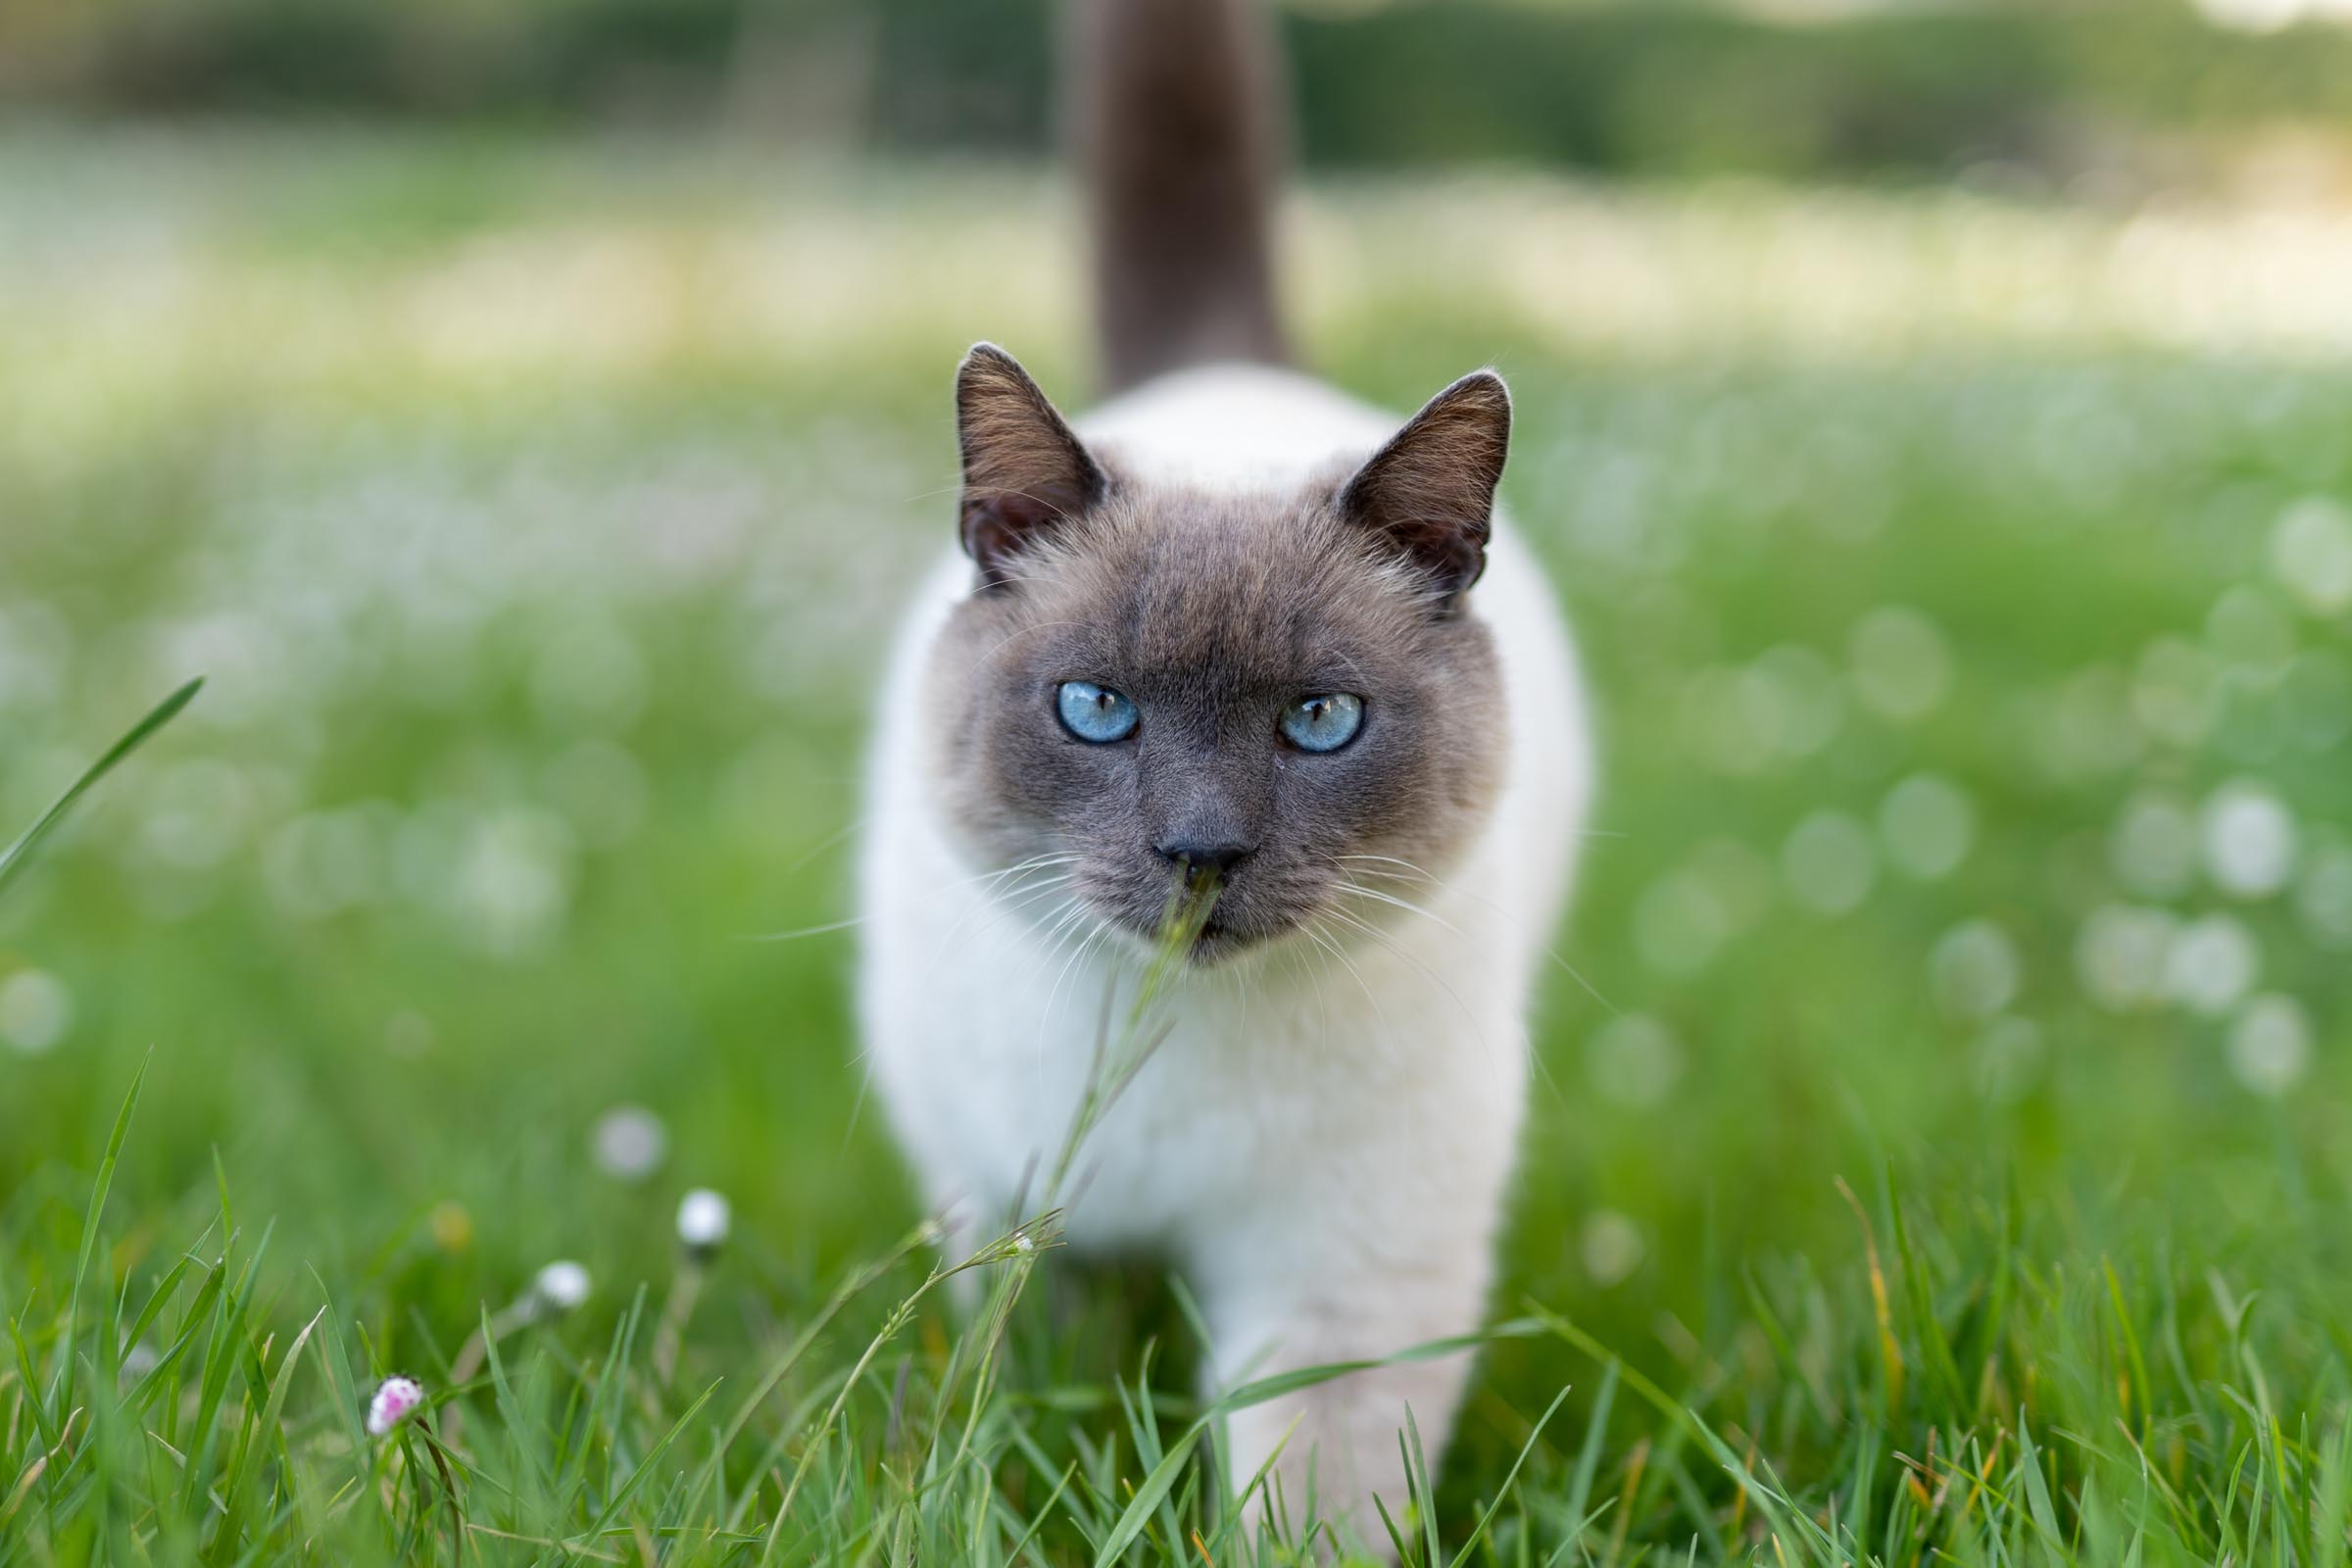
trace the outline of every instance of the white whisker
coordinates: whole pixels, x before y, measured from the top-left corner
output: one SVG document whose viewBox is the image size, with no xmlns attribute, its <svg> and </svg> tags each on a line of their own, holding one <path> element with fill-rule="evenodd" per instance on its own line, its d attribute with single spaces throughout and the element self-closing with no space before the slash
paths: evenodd
<svg viewBox="0 0 2352 1568">
<path fill-rule="evenodd" d="M 1490 898 L 1469 890 L 1459 888 L 1415 863 L 1395 857 L 1364 854 L 1347 854 L 1326 858 L 1335 862 L 1349 861 L 1376 862 L 1400 867 L 1440 893 L 1465 898 L 1493 911 L 1523 934 L 1537 937 L 1539 954 L 1572 979 L 1610 1015 L 1615 1016 L 1620 1010 L 1579 970 L 1564 957 L 1555 945 L 1545 943 L 1512 912 Z M 1400 873 L 1375 871 L 1363 873 L 1404 880 Z M 1357 892 L 1371 893 L 1359 886 Z"/>
<path fill-rule="evenodd" d="M 999 870 L 982 872 L 946 884 L 939 890 L 944 893 L 981 883 L 993 886 L 1031 871 L 1053 865 L 1073 862 L 1081 858 L 1075 854 L 1052 854 L 1038 856 Z M 743 940 L 761 942 L 787 942 L 849 929 L 868 923 L 874 917 L 861 915 L 786 931 L 751 934 Z"/>
<path fill-rule="evenodd" d="M 792 941 L 852 928 L 866 923 L 869 917 L 858 916 L 808 927 L 779 932 L 752 934 L 740 940 L 768 943 Z"/>
<path fill-rule="evenodd" d="M 1334 906 L 1326 908 L 1325 916 L 1344 922 L 1380 947 L 1392 956 L 1407 963 L 1449 998 L 1477 1036 L 1492 1064 L 1492 1043 L 1487 1038 L 1482 1022 L 1454 989 L 1417 956 L 1373 925 Z M 1521 1028 L 1524 1043 L 1525 1029 L 1522 1023 Z"/>
</svg>

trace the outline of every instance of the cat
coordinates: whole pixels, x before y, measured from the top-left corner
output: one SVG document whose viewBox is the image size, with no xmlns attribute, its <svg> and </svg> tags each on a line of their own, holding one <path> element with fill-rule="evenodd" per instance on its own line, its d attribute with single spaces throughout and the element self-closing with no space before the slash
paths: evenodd
<svg viewBox="0 0 2352 1568">
<path fill-rule="evenodd" d="M 1215 892 L 1162 997 L 1163 1032 L 1077 1152 L 1063 1224 L 1074 1248 L 1168 1258 L 1202 1305 L 1212 1391 L 1288 1369 L 1371 1358 L 1478 1329 L 1525 1096 L 1528 1013 L 1592 788 L 1592 753 L 1573 649 L 1541 567 L 1494 508 L 1512 413 L 1501 377 L 1474 370 L 1400 421 L 1290 368 L 1273 302 L 1269 217 L 1279 132 L 1266 19 L 1242 0 L 1100 0 L 1077 7 L 1076 84 L 1093 205 L 1103 358 L 1115 398 L 1073 424 L 1004 350 L 971 348 L 953 387 L 962 479 L 957 535 L 900 626 L 880 702 L 861 858 L 860 1015 L 872 1080 L 927 1195 L 950 1216 L 956 1248 L 1030 1204 L 1101 1070 L 1108 998 L 1133 998 L 1180 883 Z M 1222 1456 L 1238 1489 L 1270 1465 L 1252 1515 L 1295 1529 L 1308 1498 L 1343 1537 L 1374 1550 L 1408 1499 L 1398 1437 L 1409 1407 L 1434 1466 L 1470 1368 L 1460 1353 L 1360 1370 L 1234 1413 Z"/>
</svg>

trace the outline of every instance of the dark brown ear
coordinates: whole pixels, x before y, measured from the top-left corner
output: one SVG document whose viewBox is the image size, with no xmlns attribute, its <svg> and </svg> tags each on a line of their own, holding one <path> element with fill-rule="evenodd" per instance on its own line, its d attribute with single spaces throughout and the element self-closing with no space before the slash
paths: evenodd
<svg viewBox="0 0 2352 1568">
<path fill-rule="evenodd" d="M 1010 356 L 993 345 L 981 342 L 966 354 L 956 377 L 956 412 L 962 470 L 960 525 L 962 544 L 980 567 L 983 589 L 998 588 L 1008 580 L 1010 560 L 1034 540 L 1100 500 L 1107 487 L 1101 469 L 1039 387 Z"/>
<path fill-rule="evenodd" d="M 1341 512 L 1351 521 L 1372 531 L 1425 573 L 1447 603 L 1472 585 L 1483 571 L 1494 492 L 1504 466 L 1510 427 L 1510 400 L 1504 381 L 1490 369 L 1462 377 L 1438 394 L 1347 483 L 1340 496 Z"/>
</svg>

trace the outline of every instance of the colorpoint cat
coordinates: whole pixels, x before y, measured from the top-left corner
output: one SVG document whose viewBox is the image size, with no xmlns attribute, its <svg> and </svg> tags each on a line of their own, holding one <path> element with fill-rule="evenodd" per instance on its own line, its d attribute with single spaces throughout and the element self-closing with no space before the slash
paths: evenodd
<svg viewBox="0 0 2352 1568">
<path fill-rule="evenodd" d="M 965 1243 L 1032 1203 L 1101 1065 L 1105 996 L 1132 997 L 1179 877 L 1214 881 L 1216 902 L 1162 1007 L 1168 1031 L 1079 1150 L 1068 1191 L 1067 1240 L 1079 1250 L 1156 1252 L 1180 1270 L 1205 1311 L 1217 1386 L 1299 1366 L 1379 1357 L 1480 1326 L 1526 1089 L 1527 1016 L 1592 786 L 1592 750 L 1572 649 L 1543 571 L 1493 505 L 1511 424 L 1503 380 L 1475 370 L 1398 419 L 1288 367 L 1270 286 L 1269 207 L 1278 121 L 1264 19 L 1244 0 L 1102 0 L 1078 7 L 1073 66 L 1093 206 L 1104 362 L 1116 398 L 1071 423 L 1003 350 L 974 347 L 954 383 L 963 478 L 957 536 L 904 620 L 882 696 L 862 858 L 861 1016 L 873 1078 L 923 1184 Z M 1239 1486 L 1280 1451 L 1251 1510 L 1300 1520 L 1311 1471 L 1320 1513 L 1365 1544 L 1386 1541 L 1371 1496 L 1400 1515 L 1407 1490 L 1397 1438 L 1409 1403 L 1434 1466 L 1470 1366 L 1462 1354 L 1358 1372 L 1236 1413 L 1224 1461 Z"/>
</svg>

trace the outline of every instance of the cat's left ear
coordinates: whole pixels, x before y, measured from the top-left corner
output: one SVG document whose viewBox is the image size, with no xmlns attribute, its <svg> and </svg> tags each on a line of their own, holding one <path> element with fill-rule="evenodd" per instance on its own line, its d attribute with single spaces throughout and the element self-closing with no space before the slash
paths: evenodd
<svg viewBox="0 0 2352 1568">
<path fill-rule="evenodd" d="M 1482 369 L 1461 378 L 1438 394 L 1348 480 L 1339 496 L 1340 511 L 1349 521 L 1372 530 L 1421 570 L 1447 604 L 1476 581 L 1484 569 L 1494 495 L 1507 454 L 1511 417 L 1509 393 L 1499 374 Z"/>
<path fill-rule="evenodd" d="M 956 377 L 956 412 L 962 470 L 960 528 L 963 545 L 980 568 L 983 589 L 995 589 L 1010 579 L 1012 560 L 1028 545 L 1101 500 L 1108 487 L 1102 472 L 1070 427 L 1018 363 L 993 344 L 980 343 L 968 351 Z"/>
</svg>

